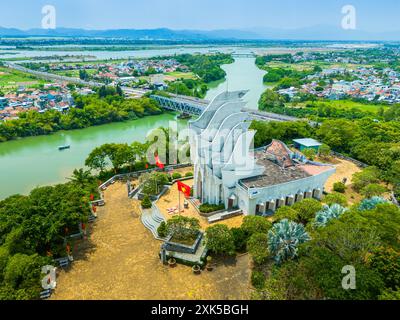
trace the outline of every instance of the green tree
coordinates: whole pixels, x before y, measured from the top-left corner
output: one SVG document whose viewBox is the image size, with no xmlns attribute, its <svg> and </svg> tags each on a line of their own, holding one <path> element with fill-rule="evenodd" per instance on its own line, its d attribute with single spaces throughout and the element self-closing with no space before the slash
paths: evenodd
<svg viewBox="0 0 400 320">
<path fill-rule="evenodd" d="M 265 218 L 266 217 L 248 215 L 244 217 L 243 222 L 241 228 L 250 236 L 256 233 L 262 233 L 267 234 L 271 227 L 272 227 L 272 223 Z"/>
<path fill-rule="evenodd" d="M 382 277 L 385 283 L 386 288 L 390 288 L 394 290 L 400 287 L 400 252 L 388 247 L 379 247 L 374 250 L 372 254 L 368 258 L 368 262 L 369 266 L 378 272 Z"/>
<path fill-rule="evenodd" d="M 368 184 L 368 185 L 361 189 L 361 194 L 365 196 L 366 198 L 370 198 L 376 196 L 382 196 L 388 190 L 383 186 L 379 184 L 373 183 L 372 184 Z"/>
<path fill-rule="evenodd" d="M 266 278 L 264 274 L 265 273 L 263 273 L 259 271 L 253 271 L 251 275 L 251 282 L 253 286 L 257 289 L 263 289 L 265 285 Z"/>
<path fill-rule="evenodd" d="M 304 149 L 302 152 L 306 157 L 307 158 L 312 161 L 316 158 L 315 157 L 317 154 L 316 150 L 312 148 L 306 148 L 308 149 Z"/>
<path fill-rule="evenodd" d="M 73 171 L 73 175 L 69 178 L 68 179 L 74 183 L 75 183 L 80 186 L 83 187 L 94 182 L 94 177 L 92 176 L 90 171 L 85 170 L 81 168 L 82 169 L 76 169 Z"/>
<path fill-rule="evenodd" d="M 346 197 L 343 194 L 335 192 L 327 195 L 323 198 L 323 202 L 330 206 L 330 205 L 334 204 L 338 204 L 344 207 L 346 207 L 348 206 L 348 202 Z"/>
<path fill-rule="evenodd" d="M 30 256 L 22 254 L 16 254 L 10 258 L 4 271 L 4 285 L 9 287 L 16 291 L 22 290 L 24 293 L 23 299 L 37 299 L 41 290 L 42 290 L 40 281 L 42 276 L 41 273 L 41 268 L 47 264 L 49 264 L 49 260 L 36 254 Z M 20 291 L 19 295 L 21 295 Z"/>
<path fill-rule="evenodd" d="M 345 193 L 346 189 L 346 185 L 342 182 L 335 182 L 333 186 L 333 190 L 338 193 Z"/>
<path fill-rule="evenodd" d="M 315 218 L 316 213 L 322 209 L 322 204 L 318 201 L 314 199 L 305 199 L 301 201 L 296 203 L 292 206 L 293 209 L 298 212 L 298 221 L 304 224 L 304 225 L 311 221 Z"/>
<path fill-rule="evenodd" d="M 400 289 L 398 290 L 386 289 L 382 291 L 378 298 L 380 299 L 378 300 L 400 300 Z"/>
<path fill-rule="evenodd" d="M 331 155 L 331 151 L 332 151 L 330 147 L 326 144 L 322 144 L 319 148 L 319 152 L 318 153 L 320 157 L 325 159 L 330 157 Z"/>
<path fill-rule="evenodd" d="M 298 212 L 291 207 L 287 206 L 284 206 L 277 209 L 273 217 L 274 221 L 279 221 L 285 219 L 287 219 L 293 221 L 298 221 Z"/>
<path fill-rule="evenodd" d="M 353 184 L 353 188 L 358 192 L 359 192 L 365 187 L 370 184 L 375 184 L 379 182 L 380 172 L 376 167 L 368 167 L 359 172 L 354 174 L 352 178 Z"/>
<path fill-rule="evenodd" d="M 253 259 L 255 263 L 260 264 L 261 264 L 266 261 L 269 256 L 268 243 L 268 235 L 263 233 L 255 233 L 249 239 L 247 244 L 247 248 Z"/>
<path fill-rule="evenodd" d="M 89 80 L 89 75 L 87 71 L 83 69 L 84 70 L 79 70 L 79 77 L 80 79 L 85 81 Z"/>
<path fill-rule="evenodd" d="M 149 196 L 147 195 L 146 194 L 141 202 L 141 205 L 143 209 L 150 209 L 152 207 L 152 203 Z"/>
<path fill-rule="evenodd" d="M 235 254 L 235 246 L 234 239 L 231 232 L 227 226 L 222 224 L 220 224 L 213 226 L 206 228 L 206 242 L 207 248 L 216 254 L 220 254 L 233 255 Z"/>
<path fill-rule="evenodd" d="M 168 175 L 160 172 L 153 172 L 151 173 L 145 173 L 141 175 L 139 179 L 140 183 L 142 186 L 142 193 L 149 195 L 156 195 L 161 192 L 163 186 L 170 182 L 169 181 Z"/>
<path fill-rule="evenodd" d="M 276 92 L 272 90 L 268 89 L 262 95 L 259 102 L 259 106 L 260 110 L 263 110 L 268 111 L 268 109 L 279 107 L 284 107 L 284 103 L 285 101 L 283 97 Z"/>
<path fill-rule="evenodd" d="M 163 220 L 157 230 L 157 233 L 159 237 L 163 238 L 167 237 L 168 233 L 167 226 L 165 222 Z"/>
<path fill-rule="evenodd" d="M 241 228 L 232 228 L 231 231 L 234 241 L 235 247 L 237 252 L 245 252 L 246 250 L 247 242 L 249 238 L 249 237 L 248 233 Z"/>
<path fill-rule="evenodd" d="M 197 236 L 199 232 L 200 228 L 200 224 L 198 219 L 182 216 L 175 216 L 168 220 L 166 228 L 167 230 L 167 234 L 173 234 L 174 239 L 181 240 L 194 240 Z"/>
<path fill-rule="evenodd" d="M 333 150 L 340 152 L 350 152 L 351 147 L 350 144 L 354 142 L 361 135 L 361 131 L 357 125 L 353 121 L 342 119 L 336 120 L 327 120 L 323 122 L 321 126 L 317 131 L 317 135 L 324 143 L 329 145 Z"/>
<path fill-rule="evenodd" d="M 100 170 L 100 172 L 103 172 L 107 165 L 107 153 L 104 147 L 97 147 L 92 151 L 86 159 L 85 161 L 85 165 L 94 170 Z"/>
</svg>

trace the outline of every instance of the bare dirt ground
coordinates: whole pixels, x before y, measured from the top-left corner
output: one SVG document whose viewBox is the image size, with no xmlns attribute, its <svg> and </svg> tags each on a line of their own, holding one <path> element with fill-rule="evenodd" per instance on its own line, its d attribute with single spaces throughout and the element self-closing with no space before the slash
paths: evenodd
<svg viewBox="0 0 400 320">
<path fill-rule="evenodd" d="M 353 174 L 361 171 L 362 169 L 360 168 L 352 162 L 345 160 L 335 158 L 329 161 L 329 162 L 336 165 L 336 173 L 329 178 L 325 186 L 325 190 L 328 192 L 333 192 L 333 185 L 337 182 L 341 182 L 345 178 L 347 178 L 347 182 L 346 184 L 347 188 L 345 194 L 347 199 L 350 204 L 353 204 L 361 201 L 363 197 L 352 189 L 352 178 Z"/>
<path fill-rule="evenodd" d="M 329 178 L 325 186 L 326 190 L 326 191 L 330 192 L 333 191 L 333 187 L 334 183 L 339 182 L 340 182 L 345 178 L 347 178 L 347 185 L 350 185 L 351 183 L 352 178 L 353 174 L 361 171 L 361 169 L 356 165 L 352 162 L 336 158 L 328 162 L 336 165 L 336 173 Z"/>
<path fill-rule="evenodd" d="M 155 240 L 151 234 L 141 223 L 138 202 L 128 199 L 126 185 L 122 183 L 116 183 L 108 188 L 105 192 L 106 206 L 98 209 L 98 218 L 92 230 L 89 239 L 81 250 L 74 255 L 75 261 L 67 271 L 61 271 L 57 280 L 57 288 L 51 299 L 58 300 L 92 300 L 101 299 L 105 300 L 120 299 L 138 300 L 153 299 L 171 300 L 188 299 L 248 299 L 251 291 L 249 283 L 250 269 L 250 257 L 246 255 L 230 260 L 215 260 L 217 267 L 213 272 L 203 271 L 201 275 L 194 275 L 189 267 L 179 265 L 175 268 L 170 268 L 161 264 L 158 255 L 161 243 Z"/>
</svg>

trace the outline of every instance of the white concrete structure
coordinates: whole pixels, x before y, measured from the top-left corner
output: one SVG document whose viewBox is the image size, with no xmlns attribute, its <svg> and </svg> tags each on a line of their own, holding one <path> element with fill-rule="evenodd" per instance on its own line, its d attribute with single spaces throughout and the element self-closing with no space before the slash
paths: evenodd
<svg viewBox="0 0 400 320">
<path fill-rule="evenodd" d="M 283 205 L 290 205 L 302 199 L 311 197 L 320 198 L 326 181 L 335 170 L 333 166 L 309 162 L 303 157 L 291 151 L 280 141 L 275 141 L 269 146 L 261 150 L 254 150 L 253 143 L 255 132 L 248 129 L 251 123 L 248 113 L 241 112 L 245 104 L 242 99 L 246 91 L 222 93 L 213 100 L 198 119 L 189 123 L 192 161 L 195 167 L 194 178 L 194 195 L 201 203 L 218 204 L 224 204 L 227 210 L 239 208 L 246 214 L 264 214 L 275 211 L 279 207 Z"/>
</svg>

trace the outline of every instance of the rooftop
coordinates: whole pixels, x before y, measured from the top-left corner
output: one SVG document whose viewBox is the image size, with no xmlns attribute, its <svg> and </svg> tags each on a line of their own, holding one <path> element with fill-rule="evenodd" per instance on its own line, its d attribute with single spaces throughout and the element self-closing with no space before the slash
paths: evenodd
<svg viewBox="0 0 400 320">
<path fill-rule="evenodd" d="M 304 146 L 309 147 L 321 146 L 322 144 L 318 141 L 314 139 L 310 138 L 305 138 L 303 139 L 298 139 L 292 140 L 296 143 Z"/>
<path fill-rule="evenodd" d="M 300 161 L 293 159 L 293 152 L 290 151 L 284 143 L 276 140 L 274 140 L 272 144 L 263 150 L 259 150 L 254 153 L 257 164 L 265 168 L 264 174 L 262 175 L 241 180 L 241 183 L 247 188 L 260 188 L 287 183 L 293 181 L 299 180 L 323 173 L 333 168 L 333 166 L 315 163 L 303 163 Z"/>
</svg>

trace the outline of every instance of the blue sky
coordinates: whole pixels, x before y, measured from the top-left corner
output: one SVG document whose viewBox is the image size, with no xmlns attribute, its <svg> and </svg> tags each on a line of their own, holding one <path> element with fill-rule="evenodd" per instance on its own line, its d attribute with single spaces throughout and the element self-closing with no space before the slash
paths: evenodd
<svg viewBox="0 0 400 320">
<path fill-rule="evenodd" d="M 358 29 L 375 32 L 400 30 L 400 1 L 396 0 L 0 0 L 0 26 L 26 29 L 40 27 L 42 18 L 41 9 L 46 4 L 54 5 L 57 10 L 57 26 L 92 29 L 143 28 L 154 28 L 165 27 L 175 29 L 200 29 L 204 30 L 219 29 L 244 29 L 256 27 L 293 28 L 300 28 L 320 25 L 339 26 L 341 21 L 341 7 L 348 4 L 354 5 L 357 10 Z"/>
</svg>

